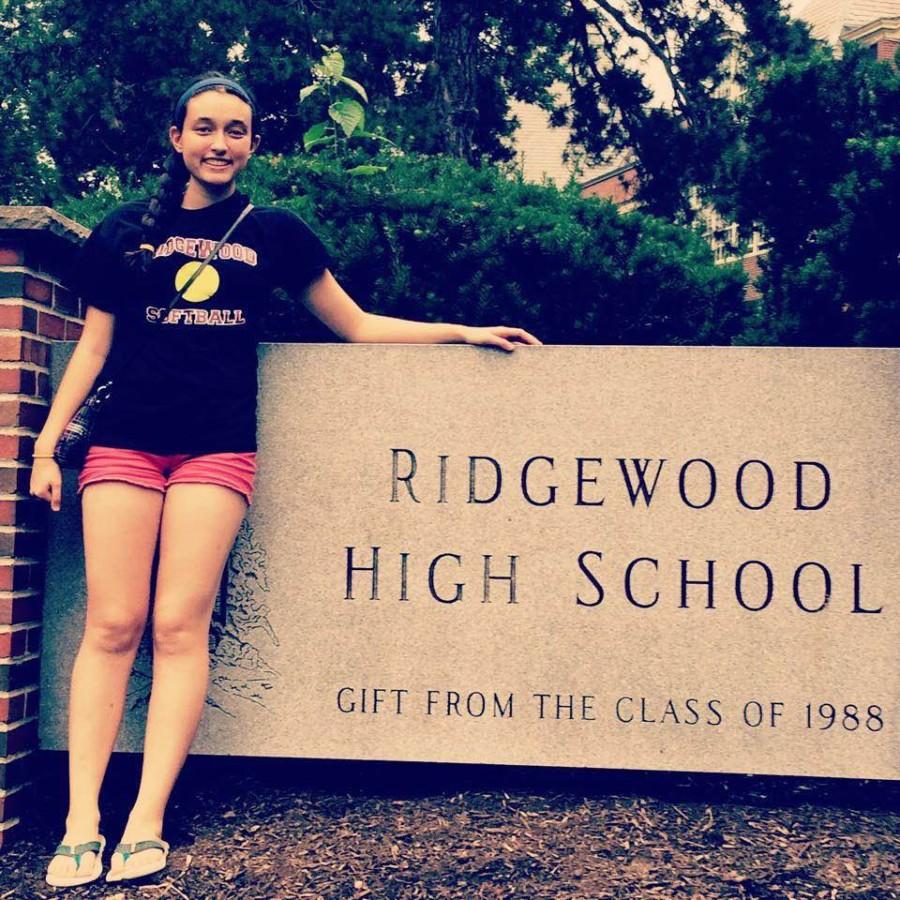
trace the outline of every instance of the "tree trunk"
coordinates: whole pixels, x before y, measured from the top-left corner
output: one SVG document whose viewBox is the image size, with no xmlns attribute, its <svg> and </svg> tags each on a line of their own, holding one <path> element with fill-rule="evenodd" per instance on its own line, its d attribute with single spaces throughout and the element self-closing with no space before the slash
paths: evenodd
<svg viewBox="0 0 900 900">
<path fill-rule="evenodd" d="M 483 26 L 484 14 L 483 3 L 463 0 L 434 0 L 434 62 L 436 69 L 436 89 L 434 99 L 434 110 L 442 140 L 442 151 L 475 165 L 478 161 L 474 144 L 475 125 L 478 117 L 477 100 L 477 64 L 478 38 Z"/>
</svg>

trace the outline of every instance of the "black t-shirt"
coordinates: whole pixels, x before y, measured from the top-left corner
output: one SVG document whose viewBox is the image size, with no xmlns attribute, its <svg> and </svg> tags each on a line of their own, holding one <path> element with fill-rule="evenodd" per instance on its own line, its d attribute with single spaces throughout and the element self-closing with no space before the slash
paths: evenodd
<svg viewBox="0 0 900 900">
<path fill-rule="evenodd" d="M 220 239 L 249 200 L 237 190 L 230 197 L 201 209 L 181 209 L 170 219 L 152 260 L 148 277 L 142 281 L 128 270 L 123 254 L 141 244 L 141 220 L 149 200 L 132 201 L 116 208 L 96 227 L 80 250 L 75 285 L 86 303 L 116 315 L 113 343 L 101 380 L 110 371 L 115 377 L 110 399 L 103 405 L 91 442 L 96 445 L 135 449 L 162 454 L 182 453 L 247 452 L 256 450 L 257 346 L 261 316 L 274 287 L 282 287 L 291 295 L 299 295 L 332 263 L 327 250 L 302 219 L 290 211 L 273 207 L 255 207 L 171 311 L 165 311 L 174 295 Z"/>
</svg>

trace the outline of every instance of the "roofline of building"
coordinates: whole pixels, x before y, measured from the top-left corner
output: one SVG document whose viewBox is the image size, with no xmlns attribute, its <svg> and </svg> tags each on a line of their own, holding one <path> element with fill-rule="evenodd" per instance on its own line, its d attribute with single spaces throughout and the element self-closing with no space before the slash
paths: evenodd
<svg viewBox="0 0 900 900">
<path fill-rule="evenodd" d="M 607 172 L 579 183 L 579 187 L 583 189 L 604 182 L 625 172 L 630 169 L 635 169 L 637 164 L 633 162 L 621 165 Z"/>
<path fill-rule="evenodd" d="M 859 41 L 865 38 L 873 36 L 881 31 L 885 34 L 881 36 L 896 39 L 900 38 L 900 15 L 896 16 L 881 17 L 851 29 L 842 32 L 840 36 L 842 41 Z"/>
</svg>

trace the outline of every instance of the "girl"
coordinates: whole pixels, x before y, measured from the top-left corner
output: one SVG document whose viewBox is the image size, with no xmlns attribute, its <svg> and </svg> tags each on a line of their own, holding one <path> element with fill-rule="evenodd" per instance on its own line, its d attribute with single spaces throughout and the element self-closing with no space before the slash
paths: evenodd
<svg viewBox="0 0 900 900">
<path fill-rule="evenodd" d="M 30 492 L 60 509 L 61 473 L 52 455 L 60 434 L 100 376 L 124 364 L 97 424 L 78 485 L 82 497 L 87 599 L 85 630 L 72 672 L 69 711 L 69 806 L 64 837 L 48 867 L 47 882 L 60 886 L 83 884 L 100 877 L 105 840 L 99 833 L 99 792 L 121 720 L 128 679 L 148 613 L 152 562 L 160 541 L 152 624 L 154 661 L 140 785 L 119 844 L 112 855 L 108 882 L 136 878 L 164 868 L 169 847 L 162 837 L 166 805 L 197 728 L 205 702 L 208 673 L 208 628 L 222 571 L 251 497 L 255 470 L 256 344 L 260 305 L 276 285 L 302 297 L 308 308 L 343 340 L 362 342 L 472 343 L 513 350 L 517 343 L 541 343 L 522 329 L 413 322 L 364 312 L 334 279 L 325 247 L 298 216 L 280 208 L 254 208 L 170 312 L 166 307 L 248 203 L 235 180 L 258 147 L 257 112 L 251 92 L 216 72 L 195 80 L 176 102 L 169 134 L 172 148 L 158 192 L 152 199 L 125 203 L 109 214 L 92 233 L 81 250 L 78 288 L 87 305 L 83 331 L 35 446 Z"/>
</svg>

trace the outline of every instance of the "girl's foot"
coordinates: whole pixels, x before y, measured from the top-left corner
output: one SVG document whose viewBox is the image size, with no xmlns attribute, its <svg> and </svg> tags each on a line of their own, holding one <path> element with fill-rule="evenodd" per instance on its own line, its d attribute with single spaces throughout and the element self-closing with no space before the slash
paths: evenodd
<svg viewBox="0 0 900 900">
<path fill-rule="evenodd" d="M 165 868 L 170 845 L 161 839 L 161 825 L 132 825 L 130 821 L 126 827 L 120 842 L 116 847 L 111 858 L 110 869 L 105 879 L 109 882 L 136 879 L 155 873 Z"/>
<path fill-rule="evenodd" d="M 105 845 L 105 838 L 101 835 L 86 841 L 71 837 L 71 833 L 67 831 L 62 843 L 58 845 L 47 869 L 46 880 L 51 886 L 66 887 L 87 884 L 99 878 L 102 873 L 102 856 Z"/>
</svg>

